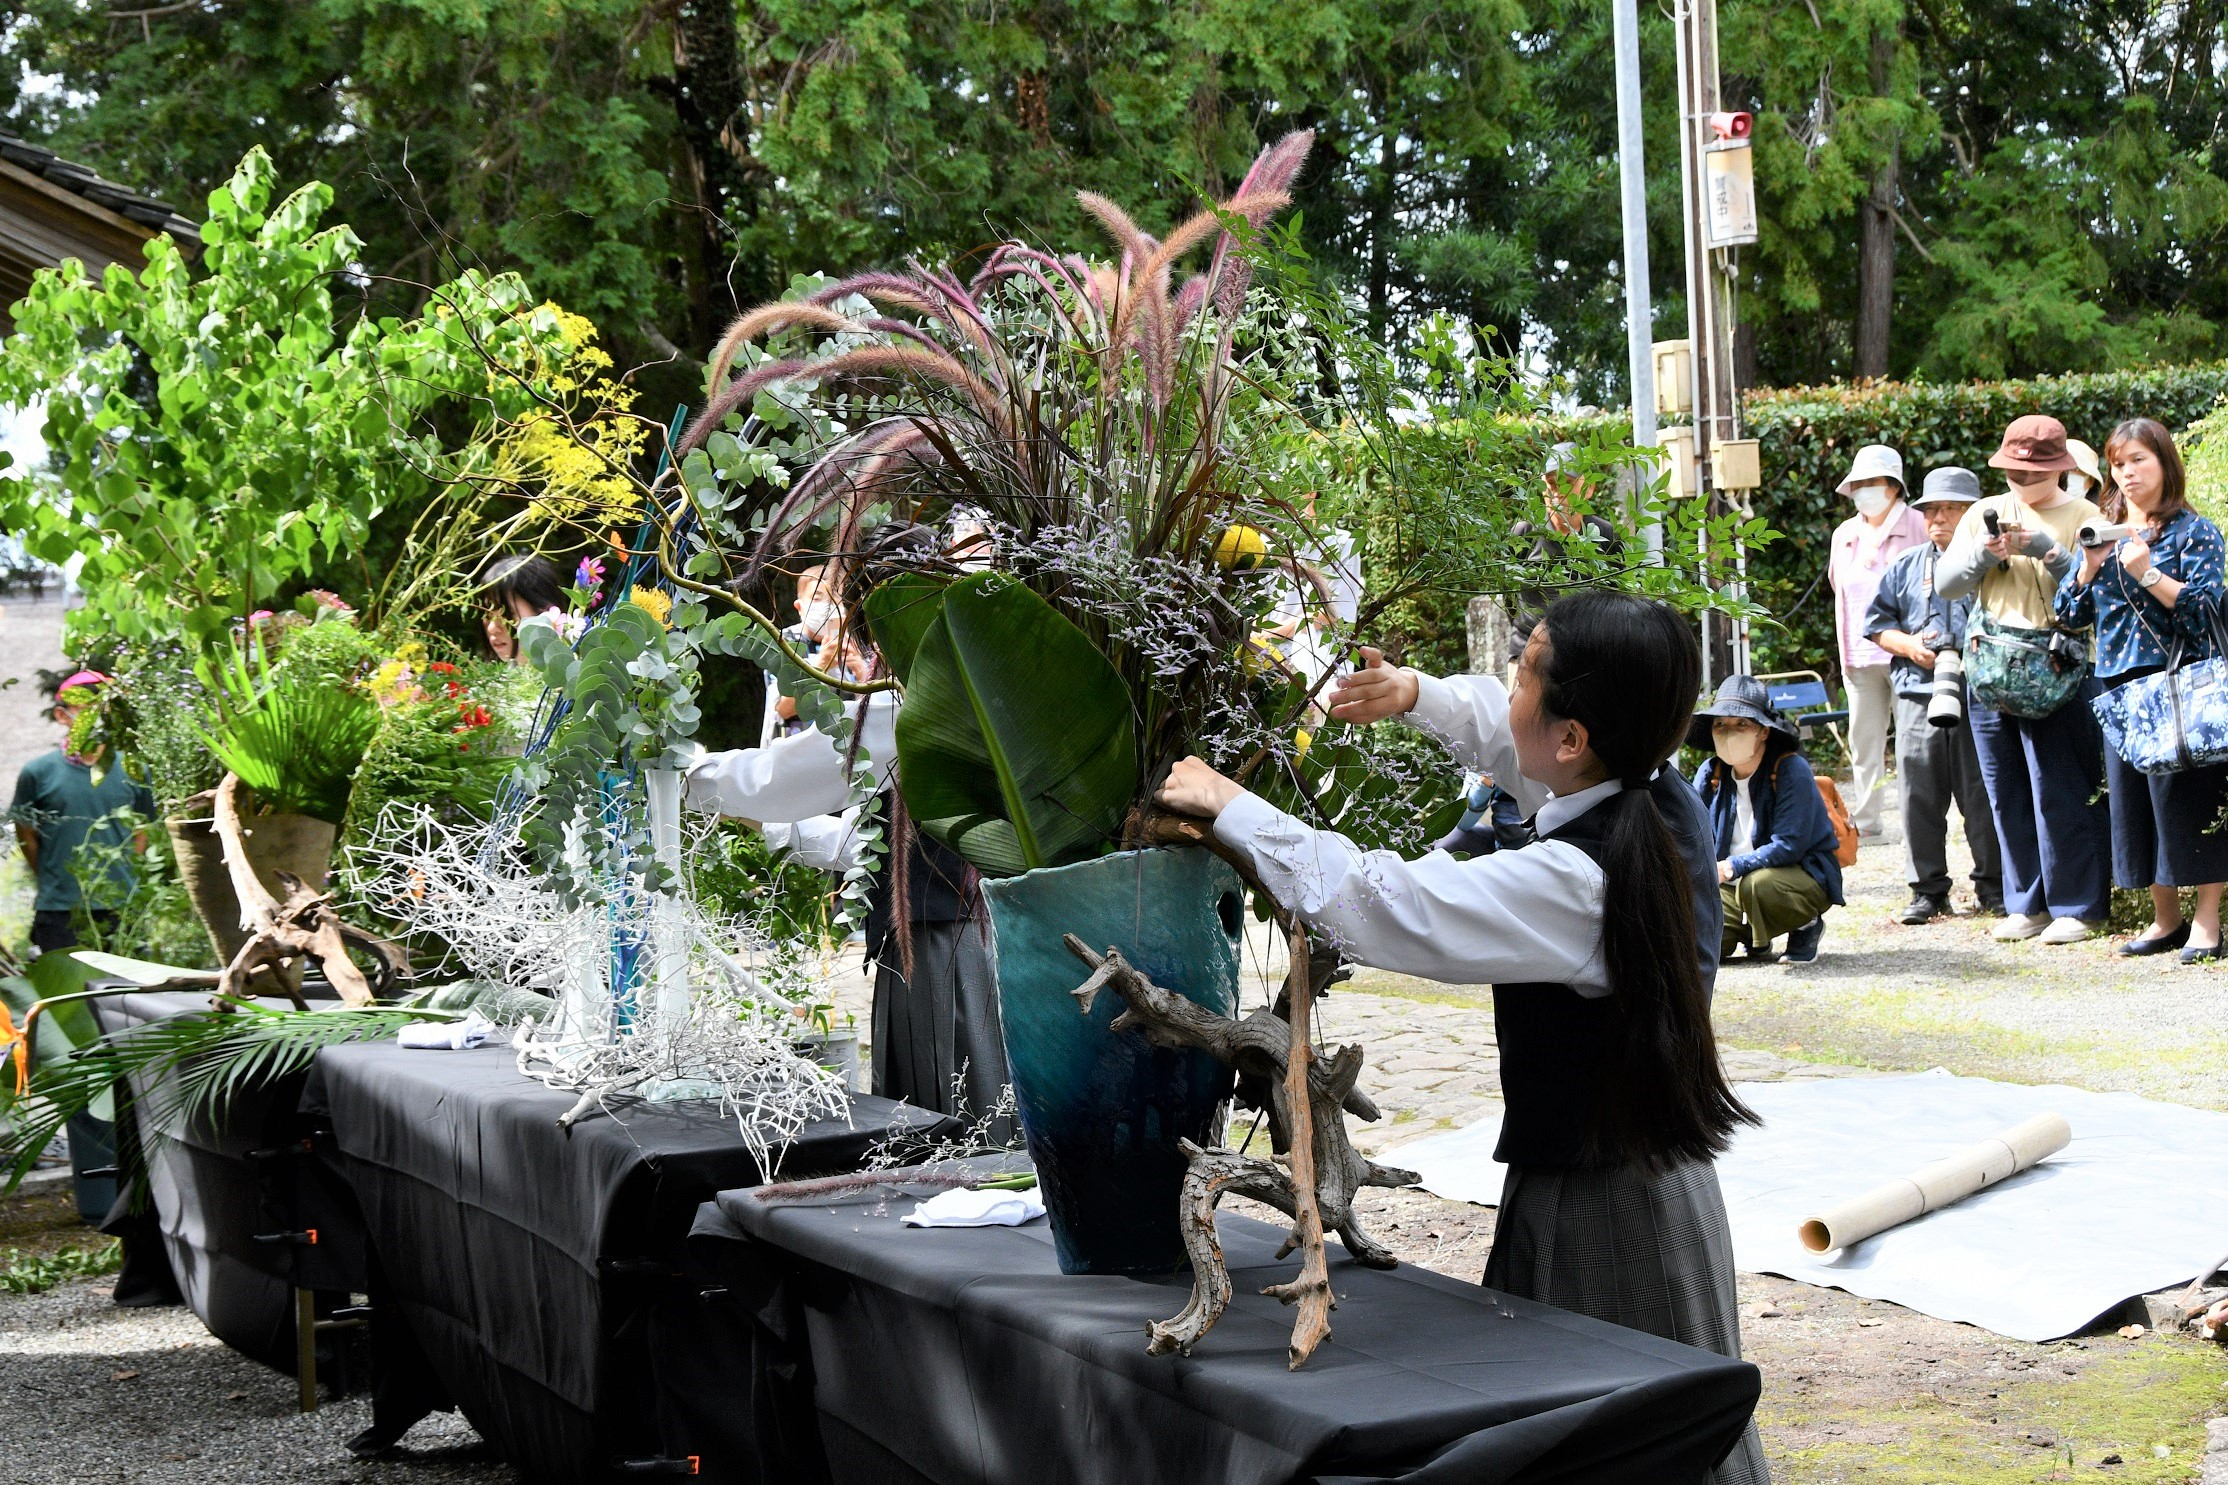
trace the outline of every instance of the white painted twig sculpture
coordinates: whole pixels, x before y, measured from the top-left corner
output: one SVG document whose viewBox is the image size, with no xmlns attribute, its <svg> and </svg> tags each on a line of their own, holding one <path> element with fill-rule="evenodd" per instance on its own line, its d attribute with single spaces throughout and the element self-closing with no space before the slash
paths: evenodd
<svg viewBox="0 0 2228 1485">
<path fill-rule="evenodd" d="M 228 773 L 215 795 L 214 824 L 242 916 L 241 927 L 252 935 L 219 977 L 217 1008 L 226 1009 L 223 998 L 251 995 L 250 980 L 257 970 L 267 968 L 300 1010 L 308 1007 L 298 988 L 280 973 L 287 961 L 305 957 L 316 961 L 347 1006 L 368 1006 L 409 968 L 403 947 L 345 923 L 332 908 L 331 894 L 317 891 L 287 872 L 277 873 L 288 895 L 282 902 L 263 884 L 248 856 L 238 802 L 239 776 Z M 377 963 L 377 983 L 369 981 L 347 953 L 351 945 L 364 949 Z"/>
<path fill-rule="evenodd" d="M 1111 946 L 1101 955 L 1071 934 L 1063 942 L 1092 972 L 1074 993 L 1086 1014 L 1102 989 L 1116 992 L 1128 1008 L 1111 1026 L 1116 1034 L 1135 1030 L 1162 1047 L 1203 1050 L 1238 1070 L 1238 1099 L 1265 1112 L 1274 1151 L 1288 1155 L 1288 1165 L 1226 1149 L 1182 1145 L 1190 1161 L 1181 1199 L 1183 1239 L 1194 1270 L 1193 1295 L 1181 1314 L 1151 1326 L 1150 1353 L 1187 1352 L 1218 1321 L 1232 1294 L 1214 1212 L 1223 1194 L 1231 1191 L 1266 1203 L 1293 1219 L 1279 1258 L 1299 1249 L 1303 1266 L 1296 1280 L 1263 1291 L 1298 1308 L 1287 1360 L 1296 1369 L 1330 1333 L 1329 1312 L 1336 1304 L 1330 1285 L 1324 1233 L 1335 1230 L 1357 1262 L 1383 1269 L 1397 1265 L 1393 1255 L 1363 1232 L 1351 1202 L 1362 1186 L 1400 1187 L 1415 1183 L 1415 1173 L 1376 1164 L 1354 1150 L 1344 1127 L 1344 1112 L 1375 1121 L 1380 1111 L 1355 1085 L 1363 1063 L 1363 1048 L 1347 1044 L 1325 1061 L 1312 1055 L 1311 1006 L 1336 971 L 1334 956 L 1310 953 L 1304 929 L 1293 926 L 1290 970 L 1277 1004 L 1233 1022 L 1153 983 Z"/>
</svg>

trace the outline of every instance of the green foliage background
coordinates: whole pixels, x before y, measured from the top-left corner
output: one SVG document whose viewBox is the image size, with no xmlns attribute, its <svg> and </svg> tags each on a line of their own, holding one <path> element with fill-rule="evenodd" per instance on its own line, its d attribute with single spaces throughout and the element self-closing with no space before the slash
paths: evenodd
<svg viewBox="0 0 2228 1485">
<path fill-rule="evenodd" d="M 945 257 L 1017 232 L 1069 249 L 1094 243 L 1071 192 L 1091 187 L 1126 203 L 1150 232 L 1233 182 L 1261 143 L 1296 125 L 1319 130 L 1318 155 L 1295 190 L 1309 248 L 1380 325 L 1447 312 L 1489 345 L 1539 347 L 1588 399 L 1617 401 L 1624 370 L 1609 9 L 1593 0 L 1199 0 L 1175 7 L 1102 0 L 569 0 L 370 5 L 360 0 L 235 0 L 116 16 L 77 0 L 23 0 L 0 28 L 0 123 L 193 210 L 252 144 L 268 147 L 283 178 L 333 181 L 376 297 L 414 309 L 427 285 L 469 266 L 523 271 L 538 291 L 594 318 L 625 359 L 666 363 L 658 399 L 689 395 L 691 366 L 735 306 L 774 296 L 793 274 Z M 1812 384 L 1849 373 L 1860 212 L 1884 169 L 1897 222 L 1891 372 L 1940 380 L 2090 370 L 2228 355 L 2228 83 L 2219 64 L 2228 8 L 2171 0 L 1722 0 L 1720 53 L 1728 105 L 1754 109 L 1763 242 L 1741 256 L 1743 351 L 1757 385 Z M 1684 333 L 1670 26 L 1657 6 L 1641 6 L 1658 333 Z"/>
</svg>

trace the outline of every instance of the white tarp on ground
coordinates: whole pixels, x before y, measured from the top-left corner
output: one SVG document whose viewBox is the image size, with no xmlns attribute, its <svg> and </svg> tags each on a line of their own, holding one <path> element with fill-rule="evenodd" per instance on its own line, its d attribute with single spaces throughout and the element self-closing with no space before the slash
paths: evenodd
<svg viewBox="0 0 2228 1485">
<path fill-rule="evenodd" d="M 2133 1296 L 2185 1283 L 2228 1250 L 2228 1116 L 2121 1094 L 1955 1077 L 1939 1069 L 1924 1074 L 1741 1085 L 1739 1092 L 1766 1123 L 1742 1132 L 1719 1166 L 1739 1269 L 1839 1288 L 2030 1342 L 2074 1333 Z M 1950 1207 L 1836 1252 L 1812 1255 L 1797 1239 L 1798 1223 L 1815 1212 L 2048 1111 L 2064 1115 L 2074 1131 L 2070 1146 L 2037 1167 Z M 1379 1157 L 1420 1172 L 1424 1187 L 1444 1197 L 1491 1205 L 1499 1199 L 1504 1168 L 1490 1159 L 1500 1126 L 1497 1118 L 1395 1148 Z"/>
</svg>

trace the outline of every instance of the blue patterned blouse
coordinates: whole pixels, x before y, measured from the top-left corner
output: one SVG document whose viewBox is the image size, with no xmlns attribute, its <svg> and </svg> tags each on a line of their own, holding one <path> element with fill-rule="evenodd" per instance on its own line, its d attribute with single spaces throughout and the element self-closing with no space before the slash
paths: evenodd
<svg viewBox="0 0 2228 1485">
<path fill-rule="evenodd" d="M 2106 560 L 2089 586 L 2081 586 L 2079 559 L 2054 596 L 2056 617 L 2069 628 L 2095 627 L 2095 672 L 2100 679 L 2167 665 L 2175 636 L 2182 638 L 2185 663 L 2207 658 L 2214 652 L 2213 617 L 2223 604 L 2225 548 L 2222 533 L 2212 522 L 2190 509 L 2173 517 L 2151 546 L 2154 563 L 2165 575 L 2186 584 L 2171 610 L 2138 585 L 2115 558 Z"/>
</svg>

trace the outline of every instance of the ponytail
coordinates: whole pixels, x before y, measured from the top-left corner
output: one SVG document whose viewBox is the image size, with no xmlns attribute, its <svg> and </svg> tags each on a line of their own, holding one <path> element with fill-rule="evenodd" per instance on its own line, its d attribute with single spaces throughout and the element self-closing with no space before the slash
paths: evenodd
<svg viewBox="0 0 2228 1485">
<path fill-rule="evenodd" d="M 1700 684 L 1699 648 L 1684 619 L 1662 602 L 1622 593 L 1590 591 L 1552 604 L 1542 620 L 1548 645 L 1539 665 L 1547 713 L 1585 725 L 1591 751 L 1626 788 L 1596 807 L 1611 812 L 1602 860 L 1607 900 L 1615 906 L 1603 919 L 1604 960 L 1617 1024 L 1595 1125 L 1583 1136 L 1586 1159 L 1655 1169 L 1712 1158 L 1726 1148 L 1733 1130 L 1758 1118 L 1732 1093 L 1719 1059 L 1698 961 L 1693 877 L 1651 790 L 1651 782 L 1686 733 Z"/>
</svg>

